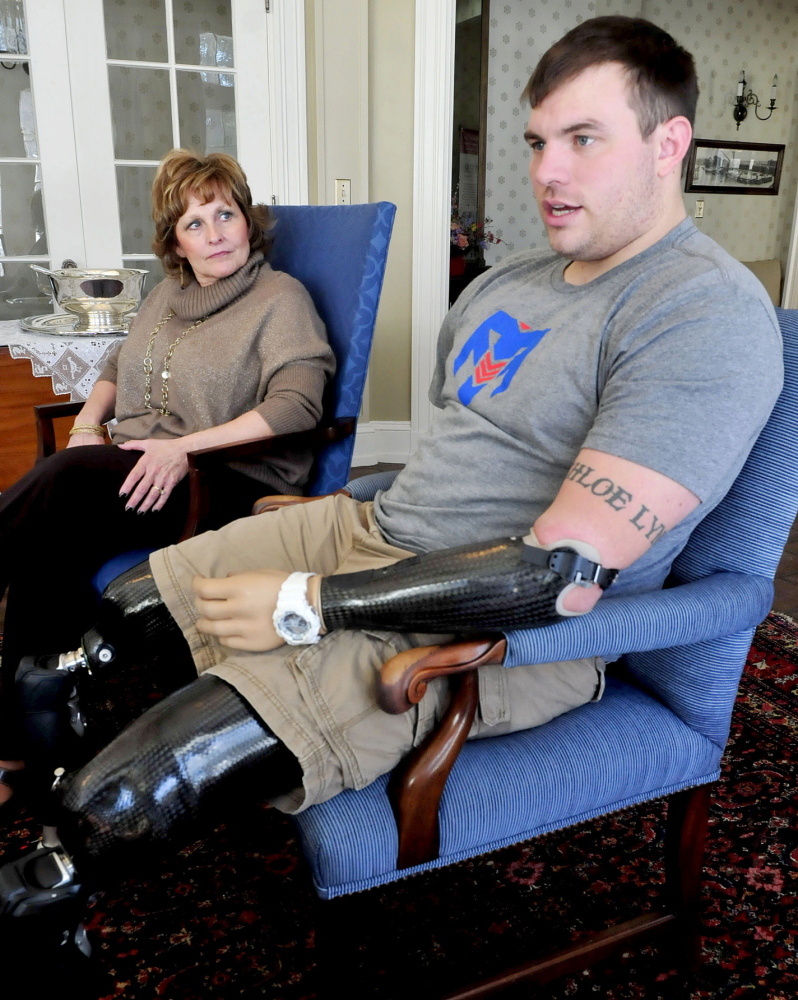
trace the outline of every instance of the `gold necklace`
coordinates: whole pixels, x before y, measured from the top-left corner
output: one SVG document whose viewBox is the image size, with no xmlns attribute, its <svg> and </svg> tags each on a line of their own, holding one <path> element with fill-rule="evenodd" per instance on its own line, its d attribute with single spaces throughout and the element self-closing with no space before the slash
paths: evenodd
<svg viewBox="0 0 798 1000">
<path fill-rule="evenodd" d="M 182 339 L 190 332 L 207 320 L 207 316 L 201 318 L 182 332 L 170 346 L 164 359 L 161 375 L 162 379 L 162 399 L 159 411 L 161 416 L 172 415 L 167 406 L 168 400 L 168 390 L 170 374 L 169 365 L 175 349 Z M 153 372 L 152 353 L 156 336 L 175 314 L 171 309 L 168 314 L 157 324 L 150 335 L 149 341 L 143 364 L 145 376 L 145 386 L 144 401 L 146 409 L 151 407 L 152 370 Z"/>
</svg>

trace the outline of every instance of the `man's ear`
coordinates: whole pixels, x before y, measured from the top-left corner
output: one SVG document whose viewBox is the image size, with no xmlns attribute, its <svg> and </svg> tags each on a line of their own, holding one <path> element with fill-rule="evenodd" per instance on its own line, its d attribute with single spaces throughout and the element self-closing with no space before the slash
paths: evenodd
<svg viewBox="0 0 798 1000">
<path fill-rule="evenodd" d="M 685 116 L 675 116 L 658 126 L 656 130 L 658 145 L 658 164 L 657 175 L 664 178 L 676 170 L 680 170 L 682 162 L 689 150 L 692 137 L 692 126 Z"/>
</svg>

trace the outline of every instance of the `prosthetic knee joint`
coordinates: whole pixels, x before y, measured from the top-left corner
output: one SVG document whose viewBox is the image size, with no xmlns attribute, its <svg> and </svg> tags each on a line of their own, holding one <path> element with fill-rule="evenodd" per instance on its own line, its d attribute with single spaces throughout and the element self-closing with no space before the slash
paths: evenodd
<svg viewBox="0 0 798 1000">
<path fill-rule="evenodd" d="M 88 891 L 115 865 L 127 872 L 200 831 L 196 824 L 212 816 L 223 795 L 225 820 L 236 816 L 236 804 L 251 803 L 290 791 L 301 782 L 301 769 L 296 758 L 227 683 L 207 673 L 148 710 L 79 771 L 56 781 L 54 815 L 57 830 L 50 830 L 46 846 L 0 868 L 0 917 L 40 916 L 75 926 Z"/>
<path fill-rule="evenodd" d="M 80 688 L 98 672 L 135 656 L 159 673 L 168 689 L 178 687 L 196 677 L 187 643 L 162 601 L 147 560 L 120 575 L 106 589 L 99 604 L 97 624 L 86 633 L 79 649 L 57 655 L 23 657 L 16 673 L 16 682 L 23 723 L 32 756 L 50 762 L 60 753 L 59 764 L 70 768 L 77 763 L 81 738 L 87 725 L 80 704 Z"/>
</svg>

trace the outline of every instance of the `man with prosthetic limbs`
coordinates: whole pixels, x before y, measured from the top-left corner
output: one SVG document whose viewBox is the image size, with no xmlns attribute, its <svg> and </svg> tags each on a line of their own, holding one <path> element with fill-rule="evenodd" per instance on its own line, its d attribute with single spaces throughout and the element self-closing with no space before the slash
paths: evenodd
<svg viewBox="0 0 798 1000">
<path fill-rule="evenodd" d="M 142 715 L 93 760 L 55 783 L 50 814 L 58 832 L 48 831 L 49 845 L 0 870 L 0 901 L 4 916 L 41 917 L 49 912 L 74 918 L 97 879 L 122 865 L 126 871 L 151 858 L 155 852 L 176 848 L 201 819 L 211 817 L 221 798 L 256 784 L 265 799 L 290 790 L 302 779 L 299 762 L 234 689 L 208 673 L 172 693 Z M 592 547 L 573 541 L 544 550 L 516 537 L 416 556 L 382 569 L 323 578 L 320 589 L 320 615 L 308 604 L 305 613 L 273 611 L 276 633 L 290 645 L 318 641 L 321 622 L 337 628 L 383 628 L 442 633 L 537 627 L 550 624 L 569 614 L 560 599 L 575 586 L 608 588 L 618 573 L 581 554 Z M 143 563 L 115 579 L 103 595 L 98 622 L 79 651 L 61 657 L 58 665 L 32 667 L 23 663 L 21 673 L 56 671 L 66 663 L 83 670 L 110 669 L 120 647 L 130 643 L 154 664 L 162 664 L 167 652 L 173 676 L 192 668 L 187 644 L 160 597 L 147 563 Z"/>
<path fill-rule="evenodd" d="M 158 552 L 107 590 L 100 621 L 83 654 L 26 663 L 31 675 L 89 661 L 102 647 L 118 669 L 127 648 L 175 677 L 172 688 L 199 674 L 142 716 L 89 763 L 57 783 L 48 847 L 0 871 L 0 895 L 6 914 L 32 914 L 101 884 L 107 873 L 176 841 L 239 780 L 253 801 L 269 798 L 282 812 L 297 812 L 346 790 L 363 788 L 394 767 L 432 728 L 445 707 L 446 685 L 433 680 L 420 703 L 402 716 L 383 713 L 376 702 L 376 674 L 389 656 L 459 633 L 539 627 L 591 609 L 606 586 L 619 595 L 658 591 L 693 529 L 730 489 L 780 392 L 782 350 L 776 317 L 760 283 L 687 219 L 681 193 L 681 164 L 690 146 L 698 87 L 692 58 L 669 35 L 645 20 L 611 16 L 585 21 L 547 51 L 526 87 L 530 180 L 552 249 L 513 253 L 466 288 L 442 323 L 430 397 L 437 419 L 390 488 L 367 504 L 337 495 L 237 522 Z M 591 656 L 581 660 L 479 668 L 479 708 L 469 739 L 531 728 L 602 695 L 604 662 Z"/>
</svg>

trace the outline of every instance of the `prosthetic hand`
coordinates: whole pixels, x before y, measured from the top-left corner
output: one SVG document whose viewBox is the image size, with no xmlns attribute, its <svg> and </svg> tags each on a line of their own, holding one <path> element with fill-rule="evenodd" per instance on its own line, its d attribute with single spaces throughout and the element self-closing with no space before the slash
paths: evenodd
<svg viewBox="0 0 798 1000">
<path fill-rule="evenodd" d="M 57 836 L 50 834 L 50 845 L 0 868 L 0 916 L 4 918 L 36 917 L 63 923 L 66 935 L 73 935 L 88 893 L 97 889 L 99 879 L 113 869 L 127 873 L 167 848 L 176 849 L 182 841 L 199 834 L 198 824 L 213 814 L 223 795 L 223 812 L 216 814 L 227 819 L 235 815 L 235 802 L 250 802 L 289 791 L 301 782 L 301 769 L 295 757 L 227 683 L 207 673 L 152 707 L 79 771 L 61 780 L 55 789 Z"/>
<path fill-rule="evenodd" d="M 99 606 L 97 624 L 86 633 L 78 650 L 57 655 L 24 657 L 15 673 L 23 726 L 29 745 L 29 756 L 50 774 L 54 766 L 75 767 L 86 756 L 81 740 L 87 726 L 80 705 L 80 689 L 95 673 L 122 662 L 133 653 L 157 675 L 167 691 L 180 686 L 197 677 L 187 643 L 162 601 L 150 571 L 149 562 L 145 561 L 117 577 L 105 590 Z"/>
<path fill-rule="evenodd" d="M 564 615 L 559 599 L 572 585 L 609 587 L 617 575 L 617 570 L 603 568 L 599 563 L 578 553 L 570 541 L 548 550 L 528 545 L 517 537 L 433 552 L 402 560 L 386 568 L 325 577 L 320 584 L 320 604 L 326 628 L 367 627 L 432 633 L 497 631 L 536 627 L 554 623 Z"/>
</svg>

